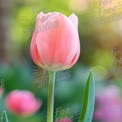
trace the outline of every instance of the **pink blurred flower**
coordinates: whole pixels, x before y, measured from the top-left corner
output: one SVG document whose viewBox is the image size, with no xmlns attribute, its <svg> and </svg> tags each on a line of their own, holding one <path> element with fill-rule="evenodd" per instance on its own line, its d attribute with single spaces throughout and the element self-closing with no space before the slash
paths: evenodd
<svg viewBox="0 0 122 122">
<path fill-rule="evenodd" d="M 119 89 L 115 86 L 110 86 L 107 88 L 103 89 L 101 93 L 100 92 L 96 99 L 96 101 L 97 107 L 95 111 L 94 118 L 103 122 L 121 122 L 122 120 L 122 111 L 121 113 L 122 107 L 122 102 L 120 97 L 120 93 Z"/>
<path fill-rule="evenodd" d="M 6 96 L 6 105 L 8 109 L 12 112 L 17 115 L 26 116 L 32 115 L 33 114 L 39 109 L 42 104 L 42 102 L 38 100 L 36 100 L 36 99 L 32 93 L 28 91 L 22 90 L 24 91 L 17 90 L 15 90 L 8 94 L 7 98 Z"/>
<path fill-rule="evenodd" d="M 56 122 L 71 122 L 73 121 L 69 118 L 64 118 L 60 119 L 56 119 Z"/>
<path fill-rule="evenodd" d="M 45 14 L 41 12 L 37 16 L 36 25 L 35 30 L 33 34 L 30 49 L 31 55 L 34 62 L 39 66 L 45 69 L 53 71 L 57 71 L 64 70 L 70 68 L 75 64 L 79 57 L 80 53 L 80 44 L 78 32 L 78 19 L 76 15 L 74 14 L 73 14 L 68 17 L 67 17 L 61 13 L 55 12 L 51 12 L 47 14 Z"/>
<path fill-rule="evenodd" d="M 0 99 L 2 97 L 4 90 L 1 86 L 0 89 Z"/>
</svg>

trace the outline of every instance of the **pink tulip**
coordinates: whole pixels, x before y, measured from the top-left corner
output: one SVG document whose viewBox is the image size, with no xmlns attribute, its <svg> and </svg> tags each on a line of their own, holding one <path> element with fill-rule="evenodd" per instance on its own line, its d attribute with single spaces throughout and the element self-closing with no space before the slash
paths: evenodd
<svg viewBox="0 0 122 122">
<path fill-rule="evenodd" d="M 71 122 L 73 121 L 69 118 L 64 118 L 60 119 L 56 119 L 56 122 Z"/>
<path fill-rule="evenodd" d="M 122 101 L 120 95 L 119 89 L 117 87 L 113 86 L 109 86 L 108 88 L 103 89 L 101 93 L 99 93 L 98 97 L 97 95 L 96 103 L 97 107 L 95 111 L 94 118 L 101 121 L 102 122 L 121 122 L 122 118 L 122 111 L 121 113 L 122 107 Z"/>
<path fill-rule="evenodd" d="M 78 32 L 78 19 L 76 15 L 74 14 L 73 14 L 68 17 L 60 13 L 56 12 L 51 12 L 47 14 L 45 14 L 41 12 L 41 13 L 38 14 L 36 21 L 36 25 L 35 30 L 32 37 L 31 45 L 30 49 L 33 61 L 39 66 L 44 68 L 45 69 L 49 70 L 54 71 L 64 70 L 70 68 L 75 64 L 78 59 L 80 52 L 80 46 Z"/>
<path fill-rule="evenodd" d="M 17 115 L 26 116 L 32 115 L 33 114 L 39 109 L 42 104 L 42 102 L 38 100 L 36 100 L 36 99 L 32 93 L 28 91 L 25 91 L 15 90 L 10 93 L 9 94 L 6 98 L 6 105 L 9 110 L 13 113 Z"/>
</svg>

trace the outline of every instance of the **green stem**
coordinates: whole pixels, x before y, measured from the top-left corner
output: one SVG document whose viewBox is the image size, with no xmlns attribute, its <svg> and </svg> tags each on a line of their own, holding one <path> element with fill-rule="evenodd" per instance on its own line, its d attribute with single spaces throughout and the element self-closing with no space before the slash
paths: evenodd
<svg viewBox="0 0 122 122">
<path fill-rule="evenodd" d="M 49 71 L 49 79 L 48 92 L 48 106 L 47 110 L 48 108 L 47 113 L 47 122 L 53 122 L 53 117 L 54 103 L 54 94 L 55 80 L 56 72 Z"/>
</svg>

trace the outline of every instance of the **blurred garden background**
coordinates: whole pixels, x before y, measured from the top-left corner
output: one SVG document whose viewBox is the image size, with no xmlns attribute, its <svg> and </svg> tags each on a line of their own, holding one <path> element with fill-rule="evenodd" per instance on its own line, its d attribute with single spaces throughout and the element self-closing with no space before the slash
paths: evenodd
<svg viewBox="0 0 122 122">
<path fill-rule="evenodd" d="M 55 122 L 60 122 L 56 118 L 66 119 L 62 122 L 77 122 L 81 108 L 81 101 L 83 97 L 83 93 L 84 91 L 83 87 L 84 85 L 90 70 L 94 73 L 96 89 L 96 98 L 94 116 L 92 122 L 122 122 L 122 54 L 122 0 L 0 0 L 0 117 L 3 110 L 7 110 L 9 121 L 12 122 L 46 122 L 47 102 L 48 75 L 47 71 L 41 69 L 34 64 L 31 58 L 30 53 L 30 43 L 35 24 L 36 16 L 41 11 L 45 13 L 56 11 L 60 12 L 68 16 L 73 13 L 77 15 L 79 19 L 79 24 L 78 28 L 80 40 L 81 50 L 80 57 L 77 63 L 71 69 L 57 73 L 56 79 L 55 94 Z M 9 100 L 13 98 L 15 100 Z M 21 97 L 18 98 L 19 94 Z"/>
</svg>

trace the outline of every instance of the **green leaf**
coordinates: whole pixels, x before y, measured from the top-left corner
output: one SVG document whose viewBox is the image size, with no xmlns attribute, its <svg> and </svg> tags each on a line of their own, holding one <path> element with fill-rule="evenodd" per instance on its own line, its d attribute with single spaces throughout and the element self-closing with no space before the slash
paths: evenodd
<svg viewBox="0 0 122 122">
<path fill-rule="evenodd" d="M 79 122 L 92 122 L 93 114 L 94 110 L 95 98 L 95 85 L 94 81 L 93 74 L 91 71 L 90 73 L 86 83 L 84 95 L 83 105 L 80 116 Z"/>
<path fill-rule="evenodd" d="M 8 118 L 5 110 L 2 115 L 2 122 L 8 122 Z"/>
</svg>

